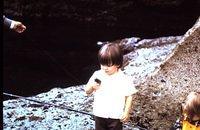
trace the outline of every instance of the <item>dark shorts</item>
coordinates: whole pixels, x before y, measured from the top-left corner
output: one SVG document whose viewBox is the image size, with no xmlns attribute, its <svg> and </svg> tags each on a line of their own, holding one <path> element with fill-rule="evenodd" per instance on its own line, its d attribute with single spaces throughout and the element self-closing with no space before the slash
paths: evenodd
<svg viewBox="0 0 200 130">
<path fill-rule="evenodd" d="M 95 116 L 94 119 L 95 117 L 95 130 L 122 130 L 122 121 L 121 123 L 119 119 L 104 118 L 99 117 Z"/>
</svg>

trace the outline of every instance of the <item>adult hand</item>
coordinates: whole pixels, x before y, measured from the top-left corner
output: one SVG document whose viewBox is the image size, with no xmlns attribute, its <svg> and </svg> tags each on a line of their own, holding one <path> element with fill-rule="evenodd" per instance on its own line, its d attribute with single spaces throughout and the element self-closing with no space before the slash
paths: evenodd
<svg viewBox="0 0 200 130">
<path fill-rule="evenodd" d="M 14 23 L 13 30 L 14 30 L 19 33 L 21 33 L 25 31 L 26 27 L 26 26 L 22 24 L 23 23 L 16 21 L 12 21 L 14 22 L 13 25 Z"/>
</svg>

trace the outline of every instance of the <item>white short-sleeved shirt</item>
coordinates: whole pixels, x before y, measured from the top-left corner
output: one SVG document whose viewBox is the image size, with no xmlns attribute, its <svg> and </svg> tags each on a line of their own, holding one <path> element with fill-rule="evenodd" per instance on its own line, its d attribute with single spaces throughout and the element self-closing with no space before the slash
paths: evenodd
<svg viewBox="0 0 200 130">
<path fill-rule="evenodd" d="M 120 70 L 116 73 L 112 75 L 107 75 L 104 71 L 100 70 L 96 71 L 95 71 L 89 80 L 87 84 L 88 85 L 90 85 L 93 81 L 94 83 L 95 78 L 101 80 L 101 84 L 99 89 L 95 92 L 94 91 L 94 96 L 93 111 L 94 115 L 100 117 L 107 118 L 120 119 L 123 113 L 125 104 L 125 96 L 129 96 L 137 92 L 130 79 Z"/>
</svg>

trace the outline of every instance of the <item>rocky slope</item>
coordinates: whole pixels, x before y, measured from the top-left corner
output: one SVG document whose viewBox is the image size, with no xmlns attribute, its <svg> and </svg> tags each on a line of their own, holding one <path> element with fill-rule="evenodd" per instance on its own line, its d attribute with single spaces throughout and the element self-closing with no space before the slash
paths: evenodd
<svg viewBox="0 0 200 130">
<path fill-rule="evenodd" d="M 135 103 L 133 109 L 134 109 L 133 120 L 139 121 L 142 124 L 149 129 L 157 129 L 161 130 L 165 129 L 169 129 L 173 122 L 179 117 L 180 113 L 180 105 L 185 99 L 188 93 L 195 90 L 200 89 L 200 29 L 200 19 L 198 19 L 195 25 L 191 29 L 187 31 L 183 38 L 179 42 L 179 44 L 160 66 L 158 71 L 152 75 L 147 78 L 147 80 L 138 86 L 140 91 L 135 98 Z"/>
<path fill-rule="evenodd" d="M 133 130 L 145 128 L 146 129 L 152 129 L 167 130 L 177 118 L 179 115 L 179 105 L 190 91 L 195 91 L 200 86 L 200 60 L 200 20 L 199 18 L 195 25 L 183 36 L 171 37 L 167 38 L 165 37 L 161 38 L 149 39 L 134 42 L 134 38 L 128 38 L 121 40 L 113 41 L 115 42 L 129 48 L 125 48 L 126 52 L 125 59 L 126 57 L 126 66 L 124 66 L 124 72 L 128 75 L 133 77 L 133 84 L 140 90 L 134 97 L 133 109 L 131 119 L 129 126 L 125 125 L 125 129 L 133 129 Z M 93 96 L 89 97 L 85 96 L 83 89 L 84 85 L 76 86 L 64 89 L 59 88 L 52 89 L 51 91 L 37 95 L 32 97 L 9 100 L 3 102 L 3 128 L 7 130 L 12 129 L 57 129 L 80 130 L 84 129 L 89 130 L 94 129 L 94 124 L 92 116 L 90 116 L 92 108 Z M 86 114 L 84 114 L 72 111 L 70 109 L 86 112 Z M 149 42 L 150 40 L 153 46 L 145 46 L 145 43 Z"/>
</svg>

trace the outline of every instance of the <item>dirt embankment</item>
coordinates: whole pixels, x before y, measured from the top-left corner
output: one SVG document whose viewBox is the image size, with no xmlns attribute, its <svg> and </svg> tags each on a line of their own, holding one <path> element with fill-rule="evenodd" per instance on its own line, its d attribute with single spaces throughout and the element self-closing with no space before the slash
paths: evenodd
<svg viewBox="0 0 200 130">
<path fill-rule="evenodd" d="M 134 105 L 133 120 L 138 123 L 142 124 L 149 129 L 154 129 L 165 130 L 169 129 L 172 124 L 176 121 L 180 114 L 180 103 L 184 101 L 189 92 L 194 91 L 200 88 L 200 28 L 200 19 L 198 19 L 195 25 L 191 29 L 187 31 L 183 38 L 179 41 L 179 45 L 174 49 L 174 51 L 166 60 L 160 67 L 160 70 L 155 74 L 149 77 L 145 82 L 138 86 L 140 92 L 136 96 L 134 100 Z"/>
</svg>

